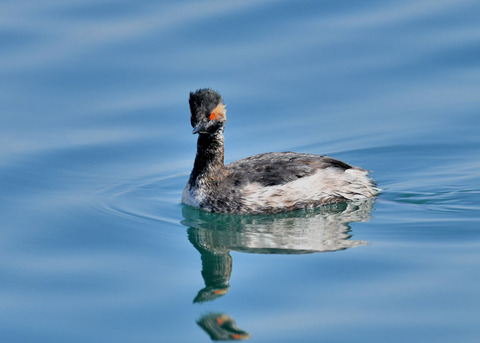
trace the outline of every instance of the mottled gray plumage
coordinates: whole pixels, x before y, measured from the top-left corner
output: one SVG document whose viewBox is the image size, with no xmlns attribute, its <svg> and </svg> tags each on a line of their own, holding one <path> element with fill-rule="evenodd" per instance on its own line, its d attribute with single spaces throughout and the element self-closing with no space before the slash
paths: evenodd
<svg viewBox="0 0 480 343">
<path fill-rule="evenodd" d="M 281 185 L 293 181 L 303 177 L 312 175 L 320 169 L 324 169 L 330 167 L 335 167 L 345 170 L 353 167 L 343 162 L 323 155 L 289 152 L 282 152 L 280 153 L 265 153 L 245 158 L 226 165 L 228 173 L 227 179 L 231 179 L 237 185 L 242 185 L 255 182 L 263 186 L 268 186 Z"/>
</svg>

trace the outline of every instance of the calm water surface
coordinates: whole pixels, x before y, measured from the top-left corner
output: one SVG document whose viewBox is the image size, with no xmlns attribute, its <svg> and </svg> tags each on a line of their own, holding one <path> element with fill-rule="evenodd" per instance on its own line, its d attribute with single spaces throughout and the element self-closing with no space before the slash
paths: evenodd
<svg viewBox="0 0 480 343">
<path fill-rule="evenodd" d="M 208 342 L 212 339 L 249 338 L 253 342 L 476 342 L 480 340 L 480 123 L 480 3 L 476 1 L 248 1 L 4 1 L 0 3 L 0 333 L 0 342 Z M 188 91 L 207 86 L 220 90 L 227 105 L 226 160 L 231 161 L 261 152 L 291 150 L 330 155 L 371 170 L 383 192 L 376 201 L 341 205 L 271 216 L 226 216 L 203 213 L 180 204 L 181 193 L 193 163 L 196 142 L 189 125 Z"/>
</svg>

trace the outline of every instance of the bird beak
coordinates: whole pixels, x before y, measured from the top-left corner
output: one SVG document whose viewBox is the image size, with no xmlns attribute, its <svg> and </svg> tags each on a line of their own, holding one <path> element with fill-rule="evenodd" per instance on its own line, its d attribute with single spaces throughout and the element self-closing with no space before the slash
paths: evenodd
<svg viewBox="0 0 480 343">
<path fill-rule="evenodd" d="M 200 124 L 197 124 L 194 128 L 192 132 L 192 134 L 196 134 L 200 132 L 203 129 L 204 125 L 203 125 L 199 123 Z"/>
</svg>

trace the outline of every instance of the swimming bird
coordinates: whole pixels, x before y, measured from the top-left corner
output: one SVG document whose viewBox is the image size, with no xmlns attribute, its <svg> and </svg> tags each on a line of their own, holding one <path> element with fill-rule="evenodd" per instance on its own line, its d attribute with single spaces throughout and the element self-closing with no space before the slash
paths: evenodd
<svg viewBox="0 0 480 343">
<path fill-rule="evenodd" d="M 327 204 L 366 199 L 375 196 L 379 190 L 369 176 L 368 171 L 324 155 L 290 152 L 278 152 L 264 153 L 246 158 L 224 165 L 224 131 L 226 120 L 226 107 L 220 94 L 212 89 L 204 88 L 190 93 L 189 101 L 193 134 L 198 134 L 197 151 L 193 168 L 182 196 L 182 203 L 210 212 L 236 214 L 270 214 L 300 209 L 308 209 Z"/>
</svg>

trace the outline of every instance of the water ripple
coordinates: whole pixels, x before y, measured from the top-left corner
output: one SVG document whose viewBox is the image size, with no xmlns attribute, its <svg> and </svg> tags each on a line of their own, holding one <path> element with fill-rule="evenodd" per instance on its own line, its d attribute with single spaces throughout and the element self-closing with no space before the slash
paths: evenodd
<svg viewBox="0 0 480 343">
<path fill-rule="evenodd" d="M 142 221 L 153 221 L 166 223 L 175 225 L 179 224 L 178 215 L 180 208 L 179 204 L 184 181 L 186 176 L 182 174 L 173 174 L 161 176 L 151 174 L 133 178 L 118 181 L 99 190 L 95 194 L 96 201 L 94 203 L 95 210 L 126 219 L 130 219 Z"/>
</svg>

